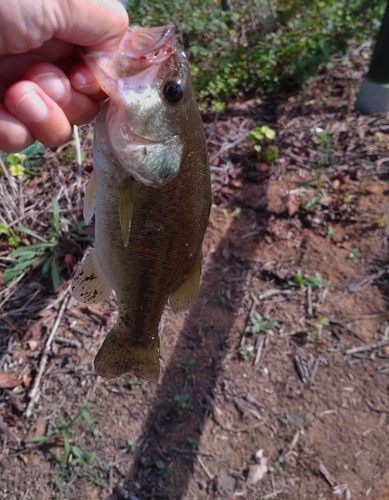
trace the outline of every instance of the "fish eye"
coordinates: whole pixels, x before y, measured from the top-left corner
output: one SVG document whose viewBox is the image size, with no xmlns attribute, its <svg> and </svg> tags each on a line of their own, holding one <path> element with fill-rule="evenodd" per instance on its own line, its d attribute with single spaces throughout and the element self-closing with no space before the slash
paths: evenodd
<svg viewBox="0 0 389 500">
<path fill-rule="evenodd" d="M 182 99 L 183 95 L 183 89 L 181 84 L 179 81 L 175 81 L 171 80 L 173 81 L 169 81 L 164 85 L 163 89 L 163 93 L 166 99 L 169 103 L 177 103 Z"/>
</svg>

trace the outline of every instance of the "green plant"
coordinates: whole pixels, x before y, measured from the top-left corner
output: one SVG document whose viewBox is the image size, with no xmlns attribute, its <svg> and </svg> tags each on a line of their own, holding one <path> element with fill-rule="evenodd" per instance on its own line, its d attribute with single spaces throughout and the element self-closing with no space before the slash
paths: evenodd
<svg viewBox="0 0 389 500">
<path fill-rule="evenodd" d="M 54 292 L 58 291 L 60 283 L 57 258 L 60 243 L 63 239 L 76 231 L 85 225 L 83 221 L 66 231 L 67 225 L 67 221 L 60 221 L 60 208 L 57 200 L 53 197 L 52 202 L 53 211 L 50 220 L 50 230 L 49 237 L 45 238 L 41 236 L 34 231 L 24 226 L 15 226 L 14 231 L 28 235 L 39 241 L 29 246 L 21 246 L 7 256 L 15 261 L 4 270 L 3 277 L 4 284 L 8 283 L 18 276 L 25 270 L 29 268 L 34 269 L 40 268 L 42 277 L 45 278 L 50 274 Z M 95 239 L 84 235 L 83 237 L 74 237 L 74 241 L 92 241 Z M 12 243 L 19 245 L 20 239 L 14 239 Z"/>
<path fill-rule="evenodd" d="M 187 437 L 186 440 L 189 444 L 192 449 L 198 449 L 198 443 L 199 443 L 198 439 L 190 437 Z"/>
<path fill-rule="evenodd" d="M 328 226 L 326 232 L 325 236 L 327 239 L 331 239 L 334 236 L 335 232 L 334 228 L 332 226 Z"/>
<path fill-rule="evenodd" d="M 186 393 L 182 393 L 184 394 L 178 394 L 174 396 L 174 400 L 177 404 L 178 409 L 181 410 L 185 409 L 190 398 L 190 394 Z"/>
<path fill-rule="evenodd" d="M 157 460 L 155 463 L 156 469 L 157 467 L 159 474 L 164 478 L 168 478 L 172 471 L 172 467 L 167 465 L 161 460 Z"/>
<path fill-rule="evenodd" d="M 11 175 L 19 180 L 21 180 L 25 178 L 25 171 L 22 161 L 23 163 L 23 156 L 19 153 L 12 153 L 14 154 L 9 154 L 6 159 L 6 163 L 8 167 L 9 172 Z"/>
<path fill-rule="evenodd" d="M 258 159 L 270 164 L 274 163 L 279 154 L 279 150 L 278 147 L 272 144 L 274 142 L 276 135 L 273 129 L 265 125 L 258 127 L 251 130 L 247 138 L 248 142 L 254 144 L 254 148 L 258 155 Z"/>
<path fill-rule="evenodd" d="M 62 456 L 58 456 L 50 453 L 46 455 L 51 465 L 51 476 L 53 485 L 58 494 L 57 498 L 67 498 L 74 482 L 74 476 L 87 479 L 87 481 L 98 487 L 102 488 L 106 487 L 110 468 L 108 464 L 102 462 L 98 459 L 95 451 L 86 448 L 85 441 L 82 437 L 83 431 L 83 425 L 86 424 L 87 432 L 94 438 L 98 438 L 100 434 L 92 419 L 88 409 L 94 406 L 89 400 L 89 392 L 81 408 L 74 417 L 67 421 L 55 420 L 52 431 L 44 435 L 37 435 L 28 441 L 29 445 L 25 450 L 21 450 L 19 454 L 30 452 L 37 449 L 46 450 L 47 447 L 54 446 L 62 446 Z"/>
<path fill-rule="evenodd" d="M 33 176 L 40 175 L 36 168 L 41 166 L 44 159 L 42 155 L 45 151 L 45 146 L 38 142 L 36 142 L 19 153 L 1 154 L 0 156 L 5 165 L 8 169 L 10 175 L 20 180 L 25 179 L 28 175 Z M 2 173 L 2 167 L 0 167 L 0 173 Z"/>
<path fill-rule="evenodd" d="M 134 452 L 135 452 L 137 447 L 137 443 L 134 441 L 130 439 L 128 441 L 127 439 L 127 444 L 129 451 L 133 453 Z"/>
<path fill-rule="evenodd" d="M 145 26 L 165 24 L 171 22 L 175 25 L 190 59 L 195 91 L 203 106 L 208 105 L 216 111 L 222 110 L 221 100 L 230 96 L 235 96 L 240 92 L 261 94 L 293 89 L 310 81 L 319 66 L 329 65 L 331 54 L 344 53 L 350 41 L 361 42 L 374 36 L 379 28 L 385 5 L 385 0 L 355 0 L 351 2 L 344 0 L 276 0 L 273 4 L 275 18 L 264 0 L 235 0 L 233 11 L 222 11 L 218 2 L 210 0 L 194 4 L 185 0 L 129 0 L 128 9 L 133 23 Z"/>
<path fill-rule="evenodd" d="M 317 338 L 318 332 L 316 331 L 308 331 L 306 337 L 308 342 L 315 342 L 316 338 Z"/>
<path fill-rule="evenodd" d="M 348 258 L 351 259 L 359 259 L 361 257 L 360 250 L 358 248 L 354 248 L 348 255 Z"/>
<path fill-rule="evenodd" d="M 275 461 L 274 463 L 268 466 L 268 471 L 272 473 L 278 473 L 283 471 L 283 469 L 279 461 Z"/>
<path fill-rule="evenodd" d="M 268 321 L 263 319 L 262 315 L 257 312 L 255 312 L 251 318 L 250 316 L 250 324 L 251 322 L 250 329 L 252 333 L 255 333 L 266 332 L 278 326 L 278 322 L 276 321 Z"/>
<path fill-rule="evenodd" d="M 317 133 L 316 139 L 318 143 L 318 151 L 319 155 L 317 161 L 312 165 L 317 168 L 327 168 L 333 165 L 332 156 L 335 151 L 335 144 L 332 136 L 328 133 L 322 130 Z"/>
<path fill-rule="evenodd" d="M 69 498 L 70 494 L 76 487 L 74 483 L 75 477 L 80 478 L 78 479 L 84 478 L 92 485 L 99 488 L 106 488 L 108 484 L 108 480 L 110 468 L 109 464 L 95 459 L 82 465 L 65 466 L 56 459 L 54 455 L 48 455 L 47 457 L 51 465 L 51 470 L 50 472 L 51 480 L 55 494 L 55 499 L 62 500 Z"/>
<path fill-rule="evenodd" d="M 241 214 L 242 212 L 240 207 L 236 207 L 233 212 L 232 215 L 235 218 L 239 220 L 241 219 Z"/>
<path fill-rule="evenodd" d="M 185 363 L 176 363 L 175 366 L 180 369 L 184 371 L 185 375 L 189 375 L 188 374 L 192 366 L 195 364 L 196 360 L 192 358 Z"/>
<path fill-rule="evenodd" d="M 0 236 L 3 235 L 7 236 L 8 242 L 9 245 L 14 248 L 17 248 L 21 240 L 20 235 L 19 237 L 16 233 L 11 234 L 7 224 L 5 223 L 0 223 Z"/>
<path fill-rule="evenodd" d="M 319 315 L 316 319 L 317 323 L 322 326 L 326 326 L 330 324 L 330 320 L 326 317 Z"/>
<path fill-rule="evenodd" d="M 36 444 L 40 447 L 46 444 L 46 443 L 55 441 L 59 443 L 63 441 L 63 463 L 73 463 L 75 465 L 80 465 L 91 462 L 95 455 L 88 452 L 82 452 L 79 447 L 73 444 L 73 439 L 76 435 L 76 430 L 75 426 L 80 419 L 83 419 L 87 426 L 89 432 L 92 436 L 97 437 L 99 436 L 99 432 L 93 423 L 89 411 L 86 409 L 90 406 L 94 406 L 89 402 L 89 394 L 88 394 L 79 412 L 68 422 L 61 423 L 56 421 L 53 431 L 46 435 L 36 435 L 27 442 Z"/>
<path fill-rule="evenodd" d="M 240 348 L 239 353 L 242 359 L 246 361 L 250 360 L 253 354 L 253 347 L 246 349 L 241 349 Z"/>
<path fill-rule="evenodd" d="M 324 288 L 330 286 L 330 281 L 324 280 L 320 273 L 316 272 L 314 277 L 308 276 L 303 276 L 301 270 L 299 270 L 292 275 L 292 280 L 288 281 L 289 285 L 294 287 L 298 286 L 301 288 L 305 288 L 310 285 L 312 288 Z"/>
<path fill-rule="evenodd" d="M 225 308 L 227 305 L 227 299 L 224 294 L 222 290 L 217 290 L 216 296 L 218 301 L 223 308 Z"/>
<path fill-rule="evenodd" d="M 388 222 L 388 217 L 385 215 L 384 215 L 377 219 L 376 224 L 378 228 L 383 229 L 387 226 Z"/>
<path fill-rule="evenodd" d="M 328 196 L 326 190 L 322 188 L 322 189 L 317 190 L 314 194 L 311 199 L 306 202 L 301 202 L 301 204 L 305 209 L 314 211 L 323 207 L 327 207 L 329 204 L 328 200 Z"/>
<path fill-rule="evenodd" d="M 128 385 L 129 385 L 131 390 L 138 389 L 140 386 L 141 388 L 141 382 L 137 377 L 133 377 L 128 381 Z"/>
</svg>

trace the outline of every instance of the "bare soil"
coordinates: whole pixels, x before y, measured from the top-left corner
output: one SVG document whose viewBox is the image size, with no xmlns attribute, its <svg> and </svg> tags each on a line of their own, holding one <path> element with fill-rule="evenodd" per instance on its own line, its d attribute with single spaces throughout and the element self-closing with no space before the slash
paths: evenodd
<svg viewBox="0 0 389 500">
<path fill-rule="evenodd" d="M 48 499 L 235 499 L 330 499 L 335 494 L 346 499 L 389 500 L 389 362 L 388 271 L 389 189 L 387 184 L 389 153 L 389 125 L 386 115 L 364 117 L 353 111 L 355 95 L 370 54 L 355 46 L 348 52 L 352 67 L 341 58 L 333 58 L 333 68 L 321 71 L 308 88 L 298 94 L 231 102 L 225 113 L 204 115 L 213 175 L 214 206 L 204 244 L 204 263 L 201 287 L 195 302 L 185 314 L 174 315 L 167 308 L 161 324 L 162 373 L 158 386 L 136 380 L 130 375 L 109 382 L 93 375 L 93 358 L 116 317 L 114 298 L 92 308 L 76 302 L 69 294 L 69 282 L 85 247 L 69 238 L 62 241 L 58 257 L 62 285 L 58 295 L 50 294 L 50 284 L 35 271 L 1 290 L 0 304 L 0 393 L 0 497 L 9 500 Z M 72 145 L 46 154 L 41 176 L 10 185 L 4 176 L 0 181 L 15 203 L 0 207 L 4 221 L 24 202 L 21 223 L 43 235 L 48 235 L 51 196 L 59 199 L 62 217 L 73 223 L 81 219 L 81 197 L 91 164 L 90 128 L 83 129 L 82 148 L 88 153 L 81 185 L 77 184 L 77 172 L 64 163 Z M 259 159 L 246 138 L 251 128 L 265 124 L 276 131 L 279 156 L 271 167 Z M 32 390 L 45 357 L 46 361 L 37 394 L 31 403 Z M 1 266 L 11 250 L 2 238 Z M 58 318 L 59 324 L 51 345 L 44 348 Z M 46 442 L 28 441 L 38 435 L 46 437 Z"/>
</svg>

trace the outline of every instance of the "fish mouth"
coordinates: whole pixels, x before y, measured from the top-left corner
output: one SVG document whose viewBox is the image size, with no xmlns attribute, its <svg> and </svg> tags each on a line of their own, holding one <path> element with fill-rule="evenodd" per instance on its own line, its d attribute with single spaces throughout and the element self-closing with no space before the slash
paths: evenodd
<svg viewBox="0 0 389 500">
<path fill-rule="evenodd" d="M 156 73 L 156 68 L 160 66 L 171 57 L 177 48 L 174 29 L 174 25 L 170 23 L 169 25 L 152 28 L 143 28 L 139 26 L 133 26 L 128 29 L 120 44 L 118 52 L 88 51 L 82 53 L 83 58 L 92 71 L 96 76 L 104 91 L 110 96 L 118 80 L 125 80 L 132 77 L 149 68 L 149 72 Z"/>
<path fill-rule="evenodd" d="M 174 29 L 174 25 L 170 23 L 169 25 L 152 28 L 142 28 L 138 26 L 134 26 L 129 28 L 120 45 L 118 52 L 132 59 L 138 59 L 144 61 L 148 64 L 159 64 L 165 60 L 172 52 L 175 46 Z"/>
</svg>

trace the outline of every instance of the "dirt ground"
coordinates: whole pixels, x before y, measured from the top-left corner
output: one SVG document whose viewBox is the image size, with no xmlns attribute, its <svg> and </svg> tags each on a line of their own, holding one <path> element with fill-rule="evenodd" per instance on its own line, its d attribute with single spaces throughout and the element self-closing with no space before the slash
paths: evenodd
<svg viewBox="0 0 389 500">
<path fill-rule="evenodd" d="M 93 499 L 250 499 L 311 500 L 331 498 L 389 500 L 389 319 L 388 314 L 389 150 L 389 124 L 386 115 L 363 117 L 353 111 L 354 97 L 370 55 L 362 48 L 352 47 L 347 58 L 333 58 L 332 68 L 320 71 L 309 87 L 298 94 L 233 102 L 224 114 L 204 114 L 213 176 L 214 203 L 205 242 L 202 283 L 194 305 L 185 313 L 174 316 L 167 308 L 161 324 L 162 373 L 158 386 L 140 381 L 129 375 L 109 382 L 93 375 L 93 358 L 116 317 L 114 297 L 93 308 L 76 302 L 69 294 L 69 282 L 84 249 L 70 237 L 61 243 L 59 257 L 61 285 L 58 295 L 50 294 L 50 280 L 43 281 L 37 271 L 2 288 L 0 295 L 0 405 L 0 497 L 8 500 Z M 2 176 L 2 187 L 20 204 L 23 197 L 22 224 L 43 235 L 49 230 L 50 197 L 58 197 L 62 217 L 73 223 L 81 219 L 81 198 L 91 163 L 90 128 L 84 129 L 82 145 L 87 154 L 82 185 L 77 184 L 77 170 L 66 165 L 72 145 L 46 154 L 41 176 L 15 183 L 14 190 Z M 251 128 L 265 124 L 275 131 L 279 156 L 271 166 L 260 160 L 246 139 Z M 4 271 L 10 249 L 3 237 L 0 263 Z M 11 209 L 4 199 L 0 214 L 7 222 Z"/>
</svg>

